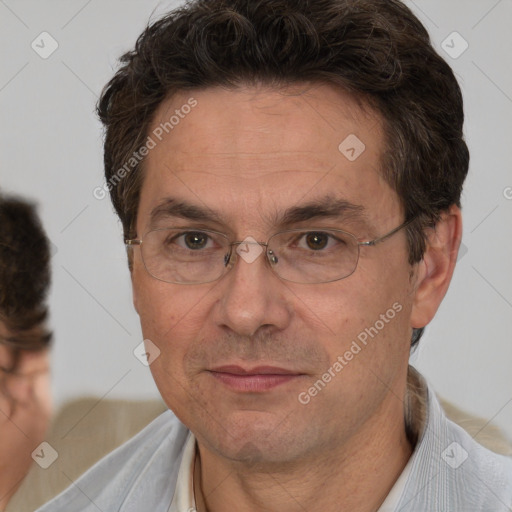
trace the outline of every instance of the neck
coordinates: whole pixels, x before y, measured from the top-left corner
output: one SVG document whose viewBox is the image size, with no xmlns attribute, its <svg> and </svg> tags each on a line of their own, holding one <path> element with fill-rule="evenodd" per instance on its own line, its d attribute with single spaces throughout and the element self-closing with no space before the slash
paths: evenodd
<svg viewBox="0 0 512 512">
<path fill-rule="evenodd" d="M 311 512 L 369 512 L 377 510 L 385 499 L 410 458 L 418 432 L 415 425 L 405 425 L 405 418 L 412 417 L 404 407 L 416 404 L 416 396 L 409 387 L 404 402 L 400 402 L 393 393 L 383 403 L 377 414 L 371 417 L 348 442 L 336 447 L 330 446 L 316 452 L 314 458 L 295 461 L 287 466 L 249 466 L 245 463 L 221 460 L 213 453 L 201 446 L 197 455 L 194 482 L 197 512 L 221 512 L 227 510 L 236 510 L 240 512 L 255 512 L 269 509 L 268 504 L 272 503 L 272 510 L 307 510 Z M 409 375 L 409 382 L 414 385 L 414 375 Z"/>
</svg>

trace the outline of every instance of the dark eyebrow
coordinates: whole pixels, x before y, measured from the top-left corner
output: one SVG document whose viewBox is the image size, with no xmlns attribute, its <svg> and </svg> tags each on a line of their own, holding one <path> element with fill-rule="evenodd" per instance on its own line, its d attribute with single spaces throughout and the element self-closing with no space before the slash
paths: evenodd
<svg viewBox="0 0 512 512">
<path fill-rule="evenodd" d="M 267 215 L 268 223 L 273 226 L 286 227 L 314 219 L 324 219 L 362 221 L 366 220 L 365 210 L 363 206 L 354 204 L 346 200 L 328 195 L 305 204 L 288 208 L 283 214 L 277 213 Z M 167 198 L 150 212 L 150 225 L 155 226 L 159 220 L 169 217 L 175 217 L 190 221 L 215 222 L 220 225 L 225 225 L 225 222 L 218 213 L 210 209 L 172 198 Z"/>
<path fill-rule="evenodd" d="M 172 198 L 167 198 L 150 212 L 150 225 L 153 226 L 162 218 L 171 217 L 176 217 L 188 220 L 199 221 L 214 221 L 222 225 L 222 219 L 213 210 L 205 208 Z"/>
<path fill-rule="evenodd" d="M 365 209 L 362 205 L 356 205 L 344 199 L 337 198 L 331 195 L 328 195 L 323 197 L 302 205 L 289 208 L 285 211 L 281 218 L 274 218 L 281 226 L 288 226 L 313 219 L 319 219 L 323 218 L 336 220 L 338 219 L 358 221 L 362 221 L 366 220 Z"/>
</svg>

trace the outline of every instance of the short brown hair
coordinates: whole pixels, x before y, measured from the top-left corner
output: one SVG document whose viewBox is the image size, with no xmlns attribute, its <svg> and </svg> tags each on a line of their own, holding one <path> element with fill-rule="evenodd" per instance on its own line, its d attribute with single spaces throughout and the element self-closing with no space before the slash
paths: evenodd
<svg viewBox="0 0 512 512">
<path fill-rule="evenodd" d="M 0 341 L 13 349 L 15 354 L 20 350 L 38 350 L 48 346 L 52 334 L 45 329 L 44 324 L 48 314 L 46 299 L 50 283 L 50 248 L 48 240 L 36 212 L 34 205 L 20 199 L 0 195 L 0 319 L 9 333 L 8 338 L 0 338 Z"/>
<path fill-rule="evenodd" d="M 143 175 L 143 158 L 123 179 L 113 182 L 116 173 L 145 142 L 156 109 L 164 99 L 177 91 L 219 86 L 232 87 L 262 83 L 277 87 L 300 82 L 327 83 L 340 87 L 366 100 L 383 117 L 386 139 L 386 149 L 381 162 L 384 177 L 399 196 L 407 220 L 415 219 L 407 228 L 410 265 L 420 261 L 426 246 L 425 227 L 436 225 L 441 213 L 454 204 L 460 206 L 460 196 L 469 165 L 469 153 L 463 138 L 463 104 L 461 92 L 451 68 L 433 49 L 426 28 L 400 0 L 317 0 L 309 2 L 297 0 L 195 0 L 171 12 L 147 27 L 138 39 L 135 48 L 121 57 L 122 66 L 106 86 L 98 103 L 98 114 L 106 129 L 104 149 L 105 174 L 114 206 L 123 224 L 125 238 L 136 237 L 135 226 Z M 412 344 L 418 341 L 422 331 L 415 329 Z"/>
</svg>

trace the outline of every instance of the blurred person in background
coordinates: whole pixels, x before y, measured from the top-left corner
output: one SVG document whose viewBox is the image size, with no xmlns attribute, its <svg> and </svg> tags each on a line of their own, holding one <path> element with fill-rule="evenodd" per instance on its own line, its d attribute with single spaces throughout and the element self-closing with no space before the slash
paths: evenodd
<svg viewBox="0 0 512 512">
<path fill-rule="evenodd" d="M 38 216 L 34 205 L 20 198 L 10 197 L 0 193 L 0 512 L 31 512 L 64 489 L 95 462 L 131 437 L 165 409 L 163 403 L 157 400 L 144 402 L 116 400 L 103 400 L 99 397 L 80 397 L 59 407 L 54 416 L 51 397 L 49 350 L 52 334 L 47 328 L 48 309 L 46 301 L 51 279 L 50 244 Z"/>
<path fill-rule="evenodd" d="M 48 314 L 46 299 L 50 283 L 50 249 L 48 240 L 33 205 L 21 199 L 0 195 L 0 510 L 4 510 L 8 501 L 16 491 L 33 462 L 31 454 L 43 440 L 48 427 L 51 411 L 49 379 L 49 358 L 48 349 L 52 335 L 45 325 Z"/>
</svg>

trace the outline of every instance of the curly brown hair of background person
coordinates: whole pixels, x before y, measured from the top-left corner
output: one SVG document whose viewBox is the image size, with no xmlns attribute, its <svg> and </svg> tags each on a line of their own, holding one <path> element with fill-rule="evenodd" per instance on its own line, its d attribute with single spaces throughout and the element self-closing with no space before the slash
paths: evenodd
<svg viewBox="0 0 512 512">
<path fill-rule="evenodd" d="M 98 104 L 98 114 L 105 127 L 104 163 L 106 183 L 111 183 L 117 172 L 145 142 L 155 111 L 165 98 L 180 90 L 190 91 L 217 86 L 235 89 L 246 84 L 262 84 L 276 87 L 297 83 L 328 83 L 348 91 L 381 114 L 385 124 L 387 146 L 381 159 L 382 175 L 399 196 L 407 220 L 414 220 L 407 228 L 410 264 L 420 261 L 425 250 L 426 228 L 435 226 L 441 214 L 453 204 L 459 206 L 462 187 L 469 165 L 469 152 L 463 137 L 463 101 L 461 91 L 451 68 L 436 52 L 425 29 L 408 7 L 396 0 L 321 0 L 310 2 L 295 0 L 230 0 L 197 0 L 172 12 L 146 28 L 137 41 L 135 49 L 123 55 L 121 67 L 103 91 Z M 144 171 L 144 158 L 109 190 L 113 204 L 123 224 L 124 239 L 136 238 L 134 229 Z M 424 329 L 414 329 L 411 344 L 416 345 Z"/>
<path fill-rule="evenodd" d="M 49 345 L 52 335 L 45 327 L 48 312 L 46 301 L 51 279 L 50 262 L 50 243 L 41 224 L 34 205 L 19 198 L 0 195 L 0 320 L 7 335 L 0 335 L 0 343 L 12 349 L 12 357 L 8 368 L 1 368 L 6 372 L 14 372 L 21 350 L 41 350 Z"/>
</svg>

